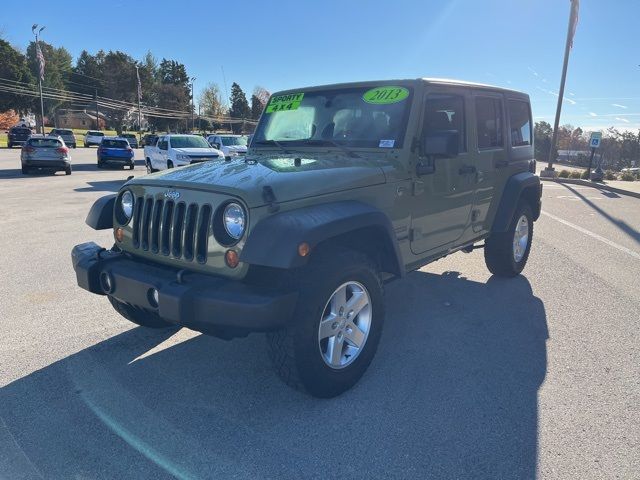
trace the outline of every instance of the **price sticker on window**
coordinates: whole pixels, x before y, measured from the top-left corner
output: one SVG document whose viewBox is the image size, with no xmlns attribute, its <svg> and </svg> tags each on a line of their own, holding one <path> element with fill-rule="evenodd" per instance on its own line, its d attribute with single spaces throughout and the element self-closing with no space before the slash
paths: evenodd
<svg viewBox="0 0 640 480">
<path fill-rule="evenodd" d="M 364 101 L 371 104 L 390 104 L 399 102 L 405 100 L 409 95 L 409 91 L 407 88 L 395 86 L 384 86 L 368 90 L 364 93 L 363 98 Z"/>
<path fill-rule="evenodd" d="M 299 93 L 295 94 L 291 94 L 275 96 L 271 98 L 267 107 L 266 108 L 266 113 L 272 113 L 281 111 L 285 111 L 296 110 L 300 105 L 304 97 L 304 93 Z"/>
</svg>

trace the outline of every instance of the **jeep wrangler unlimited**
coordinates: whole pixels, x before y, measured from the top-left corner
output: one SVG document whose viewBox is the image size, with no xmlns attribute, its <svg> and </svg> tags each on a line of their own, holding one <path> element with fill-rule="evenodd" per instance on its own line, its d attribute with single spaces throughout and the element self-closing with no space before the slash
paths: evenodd
<svg viewBox="0 0 640 480">
<path fill-rule="evenodd" d="M 283 381 L 322 398 L 338 395 L 355 384 L 370 364 L 380 341 L 384 318 L 383 284 L 449 254 L 484 247 L 485 262 L 492 274 L 509 277 L 520 274 L 532 248 L 533 223 L 541 213 L 541 182 L 534 174 L 531 105 L 527 94 L 484 85 L 433 79 L 419 79 L 342 84 L 285 91 L 272 96 L 260 120 L 246 158 L 199 163 L 129 180 L 118 192 L 95 201 L 86 220 L 93 229 L 114 229 L 115 244 L 108 250 L 91 242 L 75 246 L 71 254 L 78 284 L 90 292 L 106 296 L 118 313 L 136 324 L 153 328 L 182 326 L 223 338 L 244 336 L 251 332 L 266 332 L 271 358 Z"/>
</svg>

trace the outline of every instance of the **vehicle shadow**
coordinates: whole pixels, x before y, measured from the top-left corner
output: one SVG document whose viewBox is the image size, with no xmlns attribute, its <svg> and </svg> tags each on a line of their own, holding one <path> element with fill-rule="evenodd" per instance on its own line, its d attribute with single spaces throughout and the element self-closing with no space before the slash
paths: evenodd
<svg viewBox="0 0 640 480">
<path fill-rule="evenodd" d="M 89 192 L 100 191 L 117 192 L 126 181 L 126 178 L 121 180 L 97 181 L 90 181 L 85 183 L 90 186 L 84 187 L 79 187 L 74 189 L 74 191 L 79 192 Z"/>
<path fill-rule="evenodd" d="M 0 388 L 0 477 L 17 478 L 44 473 L 47 478 L 285 478 L 535 478 L 537 455 L 537 393 L 546 373 L 546 312 L 525 277 L 504 280 L 492 277 L 487 283 L 472 282 L 451 271 L 441 275 L 415 271 L 404 280 L 389 285 L 386 297 L 389 307 L 380 349 L 367 374 L 356 387 L 334 400 L 318 400 L 284 386 L 272 373 L 261 334 L 228 342 L 201 335 L 165 347 L 172 332 L 133 328 Z"/>
<path fill-rule="evenodd" d="M 609 214 L 578 191 L 567 184 L 560 184 L 570 191 L 577 197 L 615 226 L 638 243 L 640 243 L 640 232 L 635 229 L 627 223 Z M 613 192 L 609 192 L 601 191 L 601 193 L 609 198 L 622 198 Z"/>
</svg>

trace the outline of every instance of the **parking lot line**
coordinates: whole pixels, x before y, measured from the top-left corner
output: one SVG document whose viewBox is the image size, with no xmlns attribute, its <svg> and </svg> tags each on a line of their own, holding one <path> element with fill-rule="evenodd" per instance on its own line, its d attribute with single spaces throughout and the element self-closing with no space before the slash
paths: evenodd
<svg viewBox="0 0 640 480">
<path fill-rule="evenodd" d="M 586 229 L 547 212 L 542 210 L 541 214 L 542 214 L 593 238 L 614 248 L 629 255 L 638 260 L 640 260 L 640 254 L 608 239 Z"/>
</svg>

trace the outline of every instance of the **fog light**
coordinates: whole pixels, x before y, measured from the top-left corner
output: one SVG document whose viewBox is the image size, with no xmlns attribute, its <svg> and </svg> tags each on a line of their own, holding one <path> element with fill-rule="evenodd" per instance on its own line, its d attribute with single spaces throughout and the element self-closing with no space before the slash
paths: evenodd
<svg viewBox="0 0 640 480">
<path fill-rule="evenodd" d="M 147 295 L 149 304 L 154 308 L 157 308 L 159 304 L 159 293 L 157 289 L 153 288 L 152 288 L 148 290 L 148 294 Z"/>
<path fill-rule="evenodd" d="M 239 258 L 237 252 L 234 250 L 227 250 L 225 254 L 225 261 L 227 265 L 231 268 L 235 268 L 238 266 L 239 262 Z"/>
<path fill-rule="evenodd" d="M 111 293 L 113 290 L 114 283 L 109 273 L 105 272 L 102 272 L 100 276 L 100 284 L 103 291 L 107 294 Z"/>
<path fill-rule="evenodd" d="M 114 235 L 116 240 L 119 242 L 122 242 L 124 238 L 124 230 L 121 228 L 117 228 Z"/>
<path fill-rule="evenodd" d="M 310 247 L 308 243 L 304 242 L 298 245 L 298 253 L 301 257 L 305 257 L 308 255 L 310 251 Z"/>
</svg>

